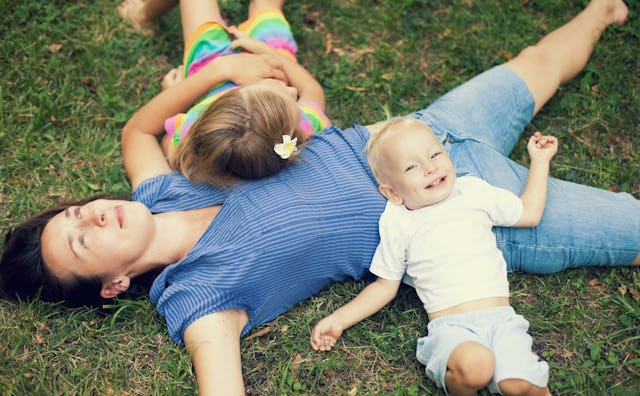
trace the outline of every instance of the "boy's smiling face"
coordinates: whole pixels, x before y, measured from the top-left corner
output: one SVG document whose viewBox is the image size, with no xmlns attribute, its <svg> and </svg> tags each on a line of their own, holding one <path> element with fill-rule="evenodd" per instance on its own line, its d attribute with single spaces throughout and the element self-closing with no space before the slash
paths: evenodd
<svg viewBox="0 0 640 396">
<path fill-rule="evenodd" d="M 382 194 L 395 204 L 404 204 L 408 209 L 413 210 L 438 203 L 450 195 L 455 181 L 455 169 L 448 154 L 432 132 L 426 126 L 416 123 L 412 123 L 408 126 L 401 126 L 396 130 L 389 132 L 378 141 L 377 167 L 383 180 L 379 187 Z"/>
</svg>

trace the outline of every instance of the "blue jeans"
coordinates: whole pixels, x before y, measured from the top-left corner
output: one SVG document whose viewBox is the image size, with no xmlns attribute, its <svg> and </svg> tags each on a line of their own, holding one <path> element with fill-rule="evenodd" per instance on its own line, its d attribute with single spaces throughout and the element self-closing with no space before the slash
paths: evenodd
<svg viewBox="0 0 640 396">
<path fill-rule="evenodd" d="M 498 245 L 503 253 L 510 271 L 521 271 L 533 273 L 550 273 L 576 267 L 629 265 L 638 255 L 640 248 L 640 206 L 630 194 L 613 192 L 550 178 L 547 202 L 541 223 L 536 228 L 516 228 L 494 227 Z M 496 186 L 508 189 L 517 194 L 521 193 L 527 179 L 528 169 L 507 158 L 533 115 L 534 100 L 524 81 L 507 66 L 497 66 L 483 73 L 448 93 L 423 110 L 416 112 L 413 116 L 429 125 L 448 150 L 459 175 L 469 174 L 477 176 Z"/>
</svg>

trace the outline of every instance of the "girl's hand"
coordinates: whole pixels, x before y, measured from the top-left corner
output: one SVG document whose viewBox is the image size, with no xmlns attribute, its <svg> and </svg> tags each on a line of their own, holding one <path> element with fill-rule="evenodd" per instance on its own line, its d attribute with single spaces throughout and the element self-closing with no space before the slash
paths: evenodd
<svg viewBox="0 0 640 396">
<path fill-rule="evenodd" d="M 543 135 L 539 132 L 535 132 L 533 136 L 529 139 L 527 147 L 530 157 L 532 161 L 539 160 L 543 160 L 549 162 L 553 156 L 557 153 L 558 147 L 558 141 L 556 137 L 549 135 Z"/>
<path fill-rule="evenodd" d="M 163 78 L 161 85 L 163 91 L 181 82 L 184 78 L 184 69 L 182 65 L 181 65 L 169 71 Z"/>
<path fill-rule="evenodd" d="M 216 58 L 205 66 L 198 72 L 212 72 L 214 69 L 217 74 L 216 80 L 225 80 L 230 81 L 239 86 L 248 85 L 259 81 L 266 78 L 275 79 L 288 83 L 284 70 L 282 60 L 270 55 L 263 54 L 239 53 Z"/>
<path fill-rule="evenodd" d="M 310 341 L 313 349 L 317 351 L 330 351 L 340 337 L 344 329 L 332 316 L 328 316 L 316 324 L 313 329 L 311 334 Z"/>
<path fill-rule="evenodd" d="M 234 49 L 242 48 L 247 52 L 258 55 L 262 54 L 267 55 L 280 56 L 276 50 L 265 43 L 261 41 L 251 37 L 244 32 L 241 31 L 235 27 L 229 28 L 229 32 L 237 38 L 231 42 L 231 48 Z"/>
</svg>

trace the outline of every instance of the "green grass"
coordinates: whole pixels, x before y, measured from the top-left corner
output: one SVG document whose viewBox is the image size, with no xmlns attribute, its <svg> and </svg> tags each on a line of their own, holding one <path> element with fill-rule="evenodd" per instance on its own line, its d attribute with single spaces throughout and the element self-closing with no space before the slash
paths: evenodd
<svg viewBox="0 0 640 396">
<path fill-rule="evenodd" d="M 27 1 L 2 2 L 0 112 L 0 232 L 61 199 L 104 193 L 129 193 L 129 185 L 121 164 L 119 132 L 130 115 L 159 91 L 161 76 L 181 59 L 181 37 L 177 9 L 160 20 L 161 35 L 142 37 L 118 19 L 114 1 Z M 359 0 L 339 1 L 304 0 L 288 3 L 285 9 L 300 45 L 300 59 L 326 87 L 329 115 L 338 126 L 382 120 L 386 111 L 399 115 L 422 107 L 459 83 L 494 64 L 501 63 L 577 13 L 586 2 L 563 0 L 517 1 Z M 196 385 L 188 353 L 168 339 L 165 326 L 147 299 L 115 302 L 110 314 L 85 309 L 67 310 L 49 304 L 0 302 L 0 395 L 88 394 L 111 395 L 174 395 L 195 393 Z M 348 330 L 331 354 L 312 353 L 307 340 L 312 324 L 336 307 L 351 299 L 363 286 L 358 282 L 334 285 L 273 322 L 260 327 L 241 343 L 247 392 L 258 395 L 317 394 L 385 394 L 408 395 L 441 394 L 425 376 L 414 356 L 416 339 L 425 333 L 426 317 L 412 290 L 402 289 L 398 298 L 381 312 Z M 640 274 L 637 269 L 585 269 L 547 276 L 511 275 L 514 308 L 530 320 L 535 348 L 551 365 L 550 387 L 556 395 L 640 395 Z M 612 190 L 627 191 L 640 198 L 640 40 L 639 1 L 628 1 L 631 11 L 626 27 L 607 30 L 585 71 L 562 89 L 527 129 L 557 134 L 562 147 L 553 164 L 553 176 Z M 223 3 L 228 16 L 237 23 L 242 17 L 248 1 Z M 525 162 L 524 138 L 512 158 Z"/>
</svg>

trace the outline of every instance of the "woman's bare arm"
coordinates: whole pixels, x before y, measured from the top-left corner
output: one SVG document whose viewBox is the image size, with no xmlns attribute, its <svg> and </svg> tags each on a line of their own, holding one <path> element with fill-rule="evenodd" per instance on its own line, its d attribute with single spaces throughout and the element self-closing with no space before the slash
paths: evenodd
<svg viewBox="0 0 640 396">
<path fill-rule="evenodd" d="M 191 356 L 195 370 L 198 383 L 199 395 L 244 395 L 244 387 L 241 364 L 240 341 L 241 332 L 248 320 L 247 311 L 232 309 L 211 314 L 199 319 L 188 326 L 184 334 L 185 345 Z"/>
</svg>

